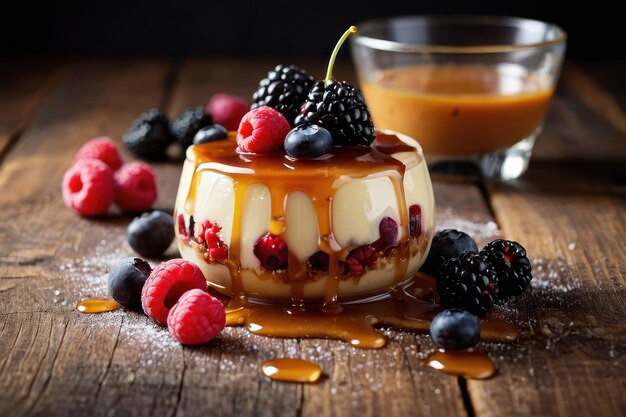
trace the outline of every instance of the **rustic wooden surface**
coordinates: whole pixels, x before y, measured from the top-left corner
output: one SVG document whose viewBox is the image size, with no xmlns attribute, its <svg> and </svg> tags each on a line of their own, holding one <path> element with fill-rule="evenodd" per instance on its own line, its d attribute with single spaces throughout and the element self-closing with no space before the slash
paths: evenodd
<svg viewBox="0 0 626 417">
<path fill-rule="evenodd" d="M 129 217 L 115 212 L 93 221 L 81 218 L 63 207 L 59 183 L 77 148 L 89 137 L 106 134 L 119 141 L 129 122 L 147 107 L 161 107 L 173 117 L 187 106 L 205 103 L 212 93 L 222 91 L 248 96 L 258 80 L 276 60 L 197 59 L 180 61 L 99 59 L 64 62 L 6 61 L 0 67 L 0 416 L 130 416 L 163 415 L 367 416 L 371 415 L 418 416 L 624 416 L 626 332 L 625 282 L 626 166 L 625 63 L 568 64 L 529 172 L 523 179 L 506 184 L 488 183 L 471 184 L 435 183 L 439 227 L 459 227 L 477 236 L 481 245 L 499 235 L 522 241 L 530 253 L 536 276 L 532 289 L 496 313 L 518 325 L 523 338 L 515 344 L 482 344 L 481 348 L 495 361 L 500 374 L 489 382 L 452 378 L 424 368 L 421 360 L 434 347 L 427 336 L 384 330 L 391 343 L 382 350 L 360 350 L 335 341 L 262 338 L 236 328 L 227 329 L 215 342 L 201 348 L 183 348 L 141 314 L 120 311 L 101 315 L 81 315 L 73 309 L 77 301 L 89 296 L 106 296 L 105 280 L 109 267 L 133 253 L 123 239 Z M 279 356 L 299 356 L 319 362 L 326 376 L 320 384 L 301 386 L 266 381 L 257 370 L 261 361 Z M 177 162 L 155 164 L 159 188 L 158 208 L 172 209 L 181 164 Z M 315 74 L 322 75 L 324 62 L 294 60 Z M 338 77 L 354 77 L 349 66 L 338 69 Z"/>
</svg>

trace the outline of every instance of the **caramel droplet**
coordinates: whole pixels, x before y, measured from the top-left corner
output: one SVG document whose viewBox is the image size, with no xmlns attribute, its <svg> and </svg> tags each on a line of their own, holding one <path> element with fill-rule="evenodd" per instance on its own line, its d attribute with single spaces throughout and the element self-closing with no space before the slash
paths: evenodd
<svg viewBox="0 0 626 417">
<path fill-rule="evenodd" d="M 76 307 L 79 312 L 87 314 L 91 314 L 107 312 L 116 310 L 121 307 L 118 303 L 112 300 L 104 299 L 100 299 L 94 298 L 81 301 Z"/>
<path fill-rule="evenodd" d="M 302 359 L 294 358 L 280 358 L 265 362 L 261 366 L 261 370 L 264 375 L 276 381 L 289 382 L 310 383 L 318 381 L 322 373 L 321 368 L 316 364 Z"/>
<path fill-rule="evenodd" d="M 487 379 L 495 375 L 496 371 L 493 362 L 484 354 L 478 351 L 468 350 L 470 351 L 443 351 L 441 350 L 429 355 L 426 360 L 426 366 L 437 370 L 443 373 L 451 375 L 461 376 L 472 379 Z"/>
</svg>

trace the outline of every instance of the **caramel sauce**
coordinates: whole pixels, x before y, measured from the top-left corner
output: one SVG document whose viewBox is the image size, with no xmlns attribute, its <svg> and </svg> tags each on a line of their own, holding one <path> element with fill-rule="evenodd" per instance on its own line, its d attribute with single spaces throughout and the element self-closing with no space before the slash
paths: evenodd
<svg viewBox="0 0 626 417">
<path fill-rule="evenodd" d="M 84 300 L 78 303 L 76 308 L 79 312 L 87 314 L 93 314 L 107 312 L 117 310 L 122 306 L 113 300 L 92 298 Z"/>
<path fill-rule="evenodd" d="M 265 362 L 261 366 L 262 373 L 269 378 L 275 380 L 285 382 L 312 383 L 318 381 L 322 374 L 321 368 L 317 365 L 311 362 L 302 359 L 292 358 L 280 358 Z"/>
<path fill-rule="evenodd" d="M 426 366 L 437 370 L 446 374 L 460 376 L 472 379 L 487 379 L 495 375 L 496 371 L 494 364 L 486 355 L 478 351 L 473 350 L 459 351 L 447 351 L 439 350 L 428 356 L 425 362 Z"/>
</svg>

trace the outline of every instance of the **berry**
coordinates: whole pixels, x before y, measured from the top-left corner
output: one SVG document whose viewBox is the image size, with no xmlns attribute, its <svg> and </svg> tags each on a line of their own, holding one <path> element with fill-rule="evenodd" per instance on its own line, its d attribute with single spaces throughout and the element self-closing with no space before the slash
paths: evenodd
<svg viewBox="0 0 626 417">
<path fill-rule="evenodd" d="M 286 137 L 284 143 L 284 150 L 289 156 L 296 157 L 317 157 L 325 154 L 329 152 L 332 146 L 332 136 L 328 130 L 316 125 L 307 123 L 296 127 L 289 132 Z"/>
<path fill-rule="evenodd" d="M 238 129 L 237 140 L 239 150 L 252 153 L 263 153 L 282 148 L 285 137 L 291 128 L 288 122 L 283 115 L 276 110 L 267 106 L 263 106 L 250 111 L 242 119 Z"/>
<path fill-rule="evenodd" d="M 196 133 L 202 128 L 212 124 L 212 118 L 208 115 L 203 107 L 198 106 L 193 108 L 187 109 L 180 114 L 172 123 L 171 128 L 173 134 L 177 142 L 185 149 L 192 144 Z"/>
<path fill-rule="evenodd" d="M 317 251 L 307 259 L 307 270 L 314 272 L 327 272 L 329 268 L 329 255 L 322 251 Z"/>
<path fill-rule="evenodd" d="M 480 335 L 480 322 L 476 316 L 466 311 L 457 309 L 452 309 L 443 311 L 433 318 L 430 328 L 430 333 L 434 343 L 440 348 L 450 350 L 463 350 L 473 347 L 478 343 Z"/>
<path fill-rule="evenodd" d="M 182 344 L 190 345 L 194 345 L 206 343 L 212 340 L 222 331 L 225 326 L 225 310 L 224 306 L 218 299 L 199 289 L 193 289 L 184 293 L 170 311 L 167 318 L 167 324 L 170 334 L 178 341 Z"/>
<path fill-rule="evenodd" d="M 425 262 L 421 268 L 421 271 L 432 275 L 436 275 L 439 268 L 444 262 L 452 258 L 458 258 L 462 253 L 467 251 L 478 252 L 477 244 L 470 236 L 463 232 L 452 229 L 446 229 L 436 233 L 433 238 L 430 250 Z"/>
<path fill-rule="evenodd" d="M 379 251 L 383 251 L 389 248 L 397 245 L 398 239 L 398 225 L 396 221 L 390 217 L 384 217 L 379 224 L 379 233 L 381 237 L 371 244 L 375 249 Z"/>
<path fill-rule="evenodd" d="M 288 259 L 288 249 L 286 241 L 280 236 L 267 233 L 257 240 L 254 246 L 254 254 L 260 261 L 263 268 L 274 271 L 287 269 Z"/>
<path fill-rule="evenodd" d="M 499 296 L 504 298 L 521 294 L 529 285 L 532 278 L 532 269 L 525 248 L 517 242 L 499 239 L 487 244 L 480 253 L 484 256 L 494 269 L 498 278 L 498 282 Z"/>
<path fill-rule="evenodd" d="M 215 124 L 210 126 L 204 127 L 197 132 L 194 137 L 193 142 L 194 145 L 198 145 L 219 140 L 226 139 L 228 135 L 226 128 L 218 124 Z"/>
<path fill-rule="evenodd" d="M 222 125 L 229 131 L 236 131 L 242 118 L 249 110 L 248 104 L 242 98 L 232 95 L 221 93 L 219 93 L 212 96 L 212 97 L 207 105 L 207 113 L 211 116 L 214 123 Z"/>
<path fill-rule="evenodd" d="M 165 158 L 165 154 L 168 147 L 173 142 L 173 137 L 171 133 L 168 118 L 162 112 L 157 109 L 149 109 L 140 115 L 130 126 L 123 136 L 123 142 L 133 155 L 139 158 L 147 160 L 160 160 Z"/>
<path fill-rule="evenodd" d="M 420 237 L 422 229 L 421 220 L 421 205 L 411 205 L 409 208 L 409 232 L 412 237 Z"/>
<path fill-rule="evenodd" d="M 158 323 L 162 325 L 166 324 L 169 311 L 185 292 L 196 288 L 206 292 L 208 283 L 199 267 L 192 263 L 181 259 L 172 259 L 161 264 L 154 269 L 146 281 L 143 288 L 141 296 L 141 301 L 144 312 Z"/>
<path fill-rule="evenodd" d="M 296 117 L 299 113 L 301 105 L 305 100 L 309 90 L 314 82 L 313 78 L 307 75 L 305 71 L 293 65 L 278 65 L 272 70 L 268 72 L 267 77 L 260 81 L 258 88 L 252 97 L 253 101 L 251 109 L 255 109 L 264 106 L 268 106 L 280 111 L 292 126 Z"/>
<path fill-rule="evenodd" d="M 438 273 L 436 280 L 436 285 L 440 298 L 440 304 L 444 309 L 453 308 L 464 309 L 476 315 L 483 315 L 489 311 L 497 299 L 497 278 L 494 270 L 487 262 L 486 258 L 474 252 L 465 252 L 458 258 L 451 258 L 443 264 Z"/>
<path fill-rule="evenodd" d="M 115 171 L 122 166 L 122 161 L 116 144 L 110 137 L 98 137 L 90 140 L 81 146 L 74 158 L 74 162 L 86 159 L 96 159 L 105 163 L 110 167 L 112 171 Z"/>
<path fill-rule="evenodd" d="M 109 273 L 107 281 L 108 290 L 113 299 L 125 307 L 130 308 L 141 307 L 141 294 L 144 284 L 151 272 L 151 266 L 145 261 L 138 258 L 128 258 L 115 266 Z"/>
<path fill-rule="evenodd" d="M 62 192 L 64 201 L 66 206 L 83 215 L 90 216 L 106 213 L 114 198 L 115 183 L 113 173 L 107 164 L 101 161 L 93 159 L 78 160 L 64 175 L 62 186 Z"/>
<path fill-rule="evenodd" d="M 127 241 L 133 250 L 143 257 L 154 258 L 161 256 L 167 249 L 170 245 L 175 235 L 174 224 L 172 216 L 162 211 L 155 210 L 135 218 L 128 226 L 126 236 Z"/>
<path fill-rule="evenodd" d="M 146 164 L 139 162 L 133 162 L 125 165 L 115 173 L 116 190 L 115 191 L 115 202 L 122 211 L 135 212 L 139 212 L 151 209 L 157 197 L 156 183 L 154 174 L 151 168 Z"/>
<path fill-rule="evenodd" d="M 352 250 L 348 255 L 346 259 L 346 273 L 354 275 L 361 275 L 365 273 L 367 268 L 371 268 L 378 259 L 378 251 L 373 247 L 369 245 L 363 245 Z"/>
<path fill-rule="evenodd" d="M 219 234 L 222 228 L 218 223 L 206 219 L 195 229 L 195 237 L 197 242 L 205 247 L 205 258 L 210 262 L 224 262 L 228 257 L 228 249 L 222 240 Z"/>
</svg>

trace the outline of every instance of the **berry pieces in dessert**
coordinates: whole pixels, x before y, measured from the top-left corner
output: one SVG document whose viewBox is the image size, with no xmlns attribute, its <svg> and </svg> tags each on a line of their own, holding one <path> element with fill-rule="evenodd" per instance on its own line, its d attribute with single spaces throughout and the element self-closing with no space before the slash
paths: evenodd
<svg viewBox="0 0 626 417">
<path fill-rule="evenodd" d="M 191 145 L 197 132 L 202 128 L 210 125 L 213 123 L 210 115 L 208 115 L 203 107 L 199 106 L 183 111 L 172 123 L 171 129 L 176 141 L 181 145 L 184 150 Z"/>
<path fill-rule="evenodd" d="M 409 206 L 409 232 L 411 236 L 418 237 L 422 234 L 422 210 L 420 205 L 415 205 Z"/>
<path fill-rule="evenodd" d="M 288 263 L 288 249 L 287 244 L 284 239 L 280 236 L 267 233 L 257 240 L 254 246 L 254 254 L 260 261 L 262 267 L 270 271 L 286 270 Z"/>
<path fill-rule="evenodd" d="M 154 269 L 146 281 L 141 294 L 141 301 L 144 312 L 158 323 L 162 325 L 167 325 L 167 317 L 170 310 L 183 294 L 188 291 L 194 289 L 207 290 L 207 283 L 201 270 L 193 263 L 180 259 L 172 259 L 161 264 Z"/>
<path fill-rule="evenodd" d="M 217 124 L 213 124 L 215 125 L 208 126 L 201 129 L 195 134 L 193 141 L 193 145 L 199 145 L 213 141 L 226 139 L 228 135 L 228 130 L 224 126 Z"/>
<path fill-rule="evenodd" d="M 146 164 L 139 162 L 133 162 L 125 165 L 115 173 L 115 202 L 123 211 L 134 212 L 139 212 L 151 209 L 157 197 L 157 193 L 155 177 L 151 168 Z"/>
<path fill-rule="evenodd" d="M 379 255 L 377 250 L 372 245 L 363 245 L 352 250 L 348 255 L 346 259 L 346 273 L 356 276 L 363 275 L 368 268 L 372 268 L 378 259 Z"/>
<path fill-rule="evenodd" d="M 462 253 L 467 251 L 478 252 L 478 248 L 475 241 L 467 234 L 461 231 L 450 229 L 438 231 L 433 238 L 429 254 L 425 262 L 421 268 L 421 271 L 431 275 L 436 275 L 438 270 L 443 263 L 452 258 L 458 258 Z"/>
<path fill-rule="evenodd" d="M 528 287 L 532 278 L 531 265 L 524 247 L 518 243 L 513 241 L 498 239 L 486 245 L 480 253 L 494 269 L 498 277 L 498 281 L 499 297 L 504 298 L 519 295 Z"/>
<path fill-rule="evenodd" d="M 110 205 L 113 203 L 115 194 L 115 185 L 113 172 L 107 164 L 101 161 L 94 159 L 78 160 L 65 174 L 63 179 L 62 188 L 63 198 L 66 206 L 85 216 L 93 216 L 103 214 L 107 212 Z"/>
<path fill-rule="evenodd" d="M 128 226 L 126 236 L 127 241 L 133 250 L 143 257 L 154 258 L 161 256 L 167 249 L 170 245 L 175 235 L 174 224 L 172 216 L 162 211 L 155 210 L 135 218 Z"/>
<path fill-rule="evenodd" d="M 191 217 L 190 226 L 190 232 L 195 228 L 195 241 L 202 247 L 202 251 L 207 262 L 218 262 L 222 263 L 226 261 L 228 257 L 228 248 L 224 243 L 220 236 L 221 226 L 217 223 L 207 219 L 197 226 L 196 228 L 193 222 L 193 217 Z"/>
<path fill-rule="evenodd" d="M 130 126 L 123 136 L 123 142 L 133 155 L 141 159 L 148 160 L 161 160 L 165 158 L 167 148 L 172 143 L 173 139 L 170 129 L 168 118 L 162 112 L 157 109 L 149 109 L 139 116 Z"/>
<path fill-rule="evenodd" d="M 240 123 L 236 140 L 240 151 L 252 153 L 264 153 L 276 150 L 282 148 L 285 137 L 291 128 L 289 123 L 281 113 L 271 107 L 263 106 L 250 111 L 243 118 Z"/>
<path fill-rule="evenodd" d="M 480 335 L 480 322 L 476 316 L 466 311 L 457 309 L 446 310 L 434 317 L 430 327 L 430 333 L 434 343 L 437 347 L 448 350 L 462 350 L 472 348 L 478 343 Z"/>
<path fill-rule="evenodd" d="M 248 104 L 241 98 L 233 95 L 222 93 L 214 94 L 206 106 L 207 113 L 211 116 L 214 123 L 221 125 L 226 128 L 227 131 L 236 131 L 240 122 L 244 115 L 248 112 L 249 108 Z"/>
<path fill-rule="evenodd" d="M 284 149 L 287 155 L 294 157 L 317 157 L 328 153 L 331 149 L 333 140 L 330 132 L 326 129 L 317 125 L 307 123 L 296 127 L 289 132 L 286 137 L 284 143 Z"/>
<path fill-rule="evenodd" d="M 380 238 L 373 243 L 372 245 L 376 250 L 380 251 L 384 251 L 389 248 L 397 245 L 399 236 L 399 231 L 398 224 L 395 220 L 390 217 L 384 217 L 379 224 L 379 228 Z"/>
<path fill-rule="evenodd" d="M 116 265 L 109 273 L 107 282 L 108 290 L 113 299 L 124 307 L 131 308 L 136 308 L 141 306 L 141 295 L 143 286 L 152 270 L 149 264 L 144 260 L 137 258 L 129 258 Z"/>
<path fill-rule="evenodd" d="M 167 326 L 169 331 L 174 338 L 182 344 L 190 345 L 194 345 L 206 343 L 215 338 L 223 329 L 225 325 L 225 309 L 222 303 L 218 299 L 199 289 L 193 289 L 184 293 L 177 302 L 171 309 L 167 317 Z"/>
<path fill-rule="evenodd" d="M 122 160 L 119 153 L 118 147 L 112 139 L 108 137 L 98 137 L 90 140 L 81 146 L 81 147 L 75 155 L 74 162 L 87 159 L 94 159 L 99 160 L 107 164 L 112 171 L 118 170 L 122 165 Z"/>
<path fill-rule="evenodd" d="M 267 106 L 271 107 L 281 112 L 292 126 L 294 120 L 299 113 L 301 105 L 303 104 L 314 81 L 312 77 L 308 76 L 306 72 L 293 65 L 278 65 L 272 70 L 268 72 L 267 77 L 261 80 L 258 88 L 252 97 L 253 101 L 251 109 Z"/>
<path fill-rule="evenodd" d="M 440 303 L 443 308 L 457 308 L 464 309 L 476 315 L 485 315 L 493 306 L 497 298 L 497 278 L 494 268 L 490 265 L 485 257 L 473 252 L 465 252 L 458 258 L 452 258 L 445 262 L 439 270 L 436 279 L 436 285 L 440 298 Z"/>
</svg>

